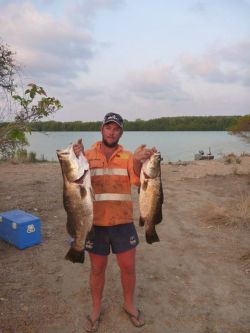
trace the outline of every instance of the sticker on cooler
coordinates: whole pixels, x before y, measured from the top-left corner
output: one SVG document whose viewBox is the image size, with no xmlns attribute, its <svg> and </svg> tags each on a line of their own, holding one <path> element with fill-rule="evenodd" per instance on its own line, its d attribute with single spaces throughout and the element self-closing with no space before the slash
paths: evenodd
<svg viewBox="0 0 250 333">
<path fill-rule="evenodd" d="M 35 228 L 34 224 L 31 224 L 27 226 L 27 233 L 31 233 L 35 232 L 36 229 Z"/>
</svg>

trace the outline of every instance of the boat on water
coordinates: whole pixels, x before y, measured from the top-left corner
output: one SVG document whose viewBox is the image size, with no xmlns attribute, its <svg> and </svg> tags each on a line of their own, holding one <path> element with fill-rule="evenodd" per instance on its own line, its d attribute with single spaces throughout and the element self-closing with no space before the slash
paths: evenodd
<svg viewBox="0 0 250 333">
<path fill-rule="evenodd" d="M 198 154 L 195 154 L 194 157 L 195 160 L 210 160 L 214 159 L 214 154 L 213 156 L 209 147 L 209 151 L 206 155 L 203 150 L 199 150 Z"/>
</svg>

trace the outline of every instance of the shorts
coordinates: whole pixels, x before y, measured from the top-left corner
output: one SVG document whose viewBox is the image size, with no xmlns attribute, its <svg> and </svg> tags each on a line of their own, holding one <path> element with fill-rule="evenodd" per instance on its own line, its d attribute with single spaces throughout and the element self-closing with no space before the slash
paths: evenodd
<svg viewBox="0 0 250 333">
<path fill-rule="evenodd" d="M 133 222 L 130 223 L 117 225 L 113 226 L 93 226 L 93 228 L 89 234 L 86 240 L 85 246 L 85 250 L 92 253 L 105 256 L 109 255 L 110 251 L 110 247 L 112 249 L 112 253 L 117 254 L 121 253 L 136 247 L 139 242 L 138 236 Z"/>
</svg>

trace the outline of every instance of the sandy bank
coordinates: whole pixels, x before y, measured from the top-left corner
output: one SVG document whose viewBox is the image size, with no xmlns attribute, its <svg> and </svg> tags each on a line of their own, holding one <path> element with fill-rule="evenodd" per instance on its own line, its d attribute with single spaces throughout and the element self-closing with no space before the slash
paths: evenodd
<svg viewBox="0 0 250 333">
<path fill-rule="evenodd" d="M 165 200 L 163 208 L 164 221 L 156 228 L 162 241 L 151 246 L 146 244 L 143 229 L 138 226 L 138 206 L 136 189 L 133 190 L 135 223 L 139 234 L 140 241 L 137 257 L 137 282 L 136 299 L 139 306 L 144 311 L 147 323 L 141 330 L 133 327 L 122 310 L 122 299 L 119 273 L 114 256 L 110 256 L 107 272 L 103 303 L 103 314 L 99 333 L 108 332 L 125 333 L 130 332 L 185 333 L 189 332 L 196 333 L 245 333 L 250 332 L 250 213 L 249 209 L 250 179 L 250 157 L 244 156 L 240 162 L 227 164 L 223 161 L 196 161 L 162 165 L 162 177 Z M 0 333 L 73 333 L 84 332 L 83 325 L 90 308 L 90 297 L 88 285 L 89 263 L 88 258 L 84 265 L 75 265 L 65 261 L 64 256 L 68 248 L 65 226 L 65 213 L 62 207 L 62 178 L 58 163 L 18 164 L 0 163 L 0 211 L 19 208 L 38 215 L 42 222 L 43 244 L 21 251 L 0 240 L 1 279 L 0 290 Z"/>
</svg>

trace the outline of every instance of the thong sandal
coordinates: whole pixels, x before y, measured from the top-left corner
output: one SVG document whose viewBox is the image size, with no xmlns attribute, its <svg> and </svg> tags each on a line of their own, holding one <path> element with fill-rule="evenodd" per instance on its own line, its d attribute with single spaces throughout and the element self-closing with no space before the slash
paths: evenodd
<svg viewBox="0 0 250 333">
<path fill-rule="evenodd" d="M 99 327 L 100 320 L 100 316 L 95 320 L 93 321 L 89 315 L 87 317 L 87 322 L 85 326 L 86 333 L 87 332 L 97 332 Z"/>
<path fill-rule="evenodd" d="M 138 313 L 137 316 L 136 316 L 129 312 L 125 309 L 124 310 L 125 312 L 128 316 L 131 322 L 134 326 L 139 328 L 140 327 L 144 326 L 145 324 L 145 323 L 141 310 L 137 309 Z"/>
</svg>

